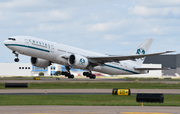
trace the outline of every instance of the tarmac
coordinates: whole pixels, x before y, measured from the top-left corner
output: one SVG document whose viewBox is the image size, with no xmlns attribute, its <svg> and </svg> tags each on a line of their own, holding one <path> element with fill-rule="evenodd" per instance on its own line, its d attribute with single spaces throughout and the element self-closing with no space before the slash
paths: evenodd
<svg viewBox="0 0 180 114">
<path fill-rule="evenodd" d="M 180 114 L 180 107 L 170 107 L 152 106 L 0 106 L 0 114 Z"/>
</svg>

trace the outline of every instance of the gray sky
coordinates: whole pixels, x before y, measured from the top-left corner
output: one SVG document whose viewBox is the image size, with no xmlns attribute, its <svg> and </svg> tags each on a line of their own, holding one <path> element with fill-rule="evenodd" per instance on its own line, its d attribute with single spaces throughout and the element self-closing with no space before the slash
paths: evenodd
<svg viewBox="0 0 180 114">
<path fill-rule="evenodd" d="M 5 47 L 3 43 L 5 39 L 11 36 L 22 35 L 31 36 L 53 41 L 72 46 L 80 48 L 105 54 L 118 55 L 127 55 L 134 51 L 140 44 L 148 38 L 154 39 L 153 43 L 149 51 L 149 53 L 159 52 L 163 51 L 172 50 L 177 52 L 175 53 L 179 53 L 180 47 L 180 0 L 0 0 L 0 47 L 1 51 L 0 58 L 0 62 L 13 62 L 15 57 L 8 48 Z M 20 56 L 20 61 L 26 63 L 30 62 L 30 57 Z"/>
</svg>

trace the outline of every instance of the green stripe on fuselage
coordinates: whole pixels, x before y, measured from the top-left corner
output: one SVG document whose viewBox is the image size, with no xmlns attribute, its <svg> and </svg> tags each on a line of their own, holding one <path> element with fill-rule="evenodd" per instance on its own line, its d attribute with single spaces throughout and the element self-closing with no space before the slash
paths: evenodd
<svg viewBox="0 0 180 114">
<path fill-rule="evenodd" d="M 114 66 L 106 64 L 104 64 L 105 66 L 113 68 L 120 70 L 121 70 L 135 74 L 141 74 L 139 73 L 125 69 Z"/>
<path fill-rule="evenodd" d="M 46 52 L 50 52 L 51 51 L 47 50 L 35 47 L 31 46 L 29 46 L 18 44 L 4 44 L 7 46 L 16 46 L 29 48 L 42 51 Z"/>
</svg>

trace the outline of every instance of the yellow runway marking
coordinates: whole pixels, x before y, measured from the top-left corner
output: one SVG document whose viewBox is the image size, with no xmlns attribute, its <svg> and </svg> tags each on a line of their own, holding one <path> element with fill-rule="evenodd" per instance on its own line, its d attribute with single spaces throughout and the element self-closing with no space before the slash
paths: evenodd
<svg viewBox="0 0 180 114">
<path fill-rule="evenodd" d="M 148 112 L 119 112 L 122 114 L 173 114 L 171 113 L 160 113 Z"/>
</svg>

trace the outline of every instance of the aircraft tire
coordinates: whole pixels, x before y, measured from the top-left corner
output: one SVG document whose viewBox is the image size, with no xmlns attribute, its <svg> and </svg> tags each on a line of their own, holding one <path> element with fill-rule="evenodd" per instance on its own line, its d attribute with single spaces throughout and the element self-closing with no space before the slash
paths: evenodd
<svg viewBox="0 0 180 114">
<path fill-rule="evenodd" d="M 86 76 L 90 78 L 91 76 L 92 75 L 88 72 L 87 71 Z"/>
<path fill-rule="evenodd" d="M 71 78 L 74 79 L 74 75 L 71 75 Z"/>
<path fill-rule="evenodd" d="M 61 74 L 64 75 L 67 73 L 63 71 L 62 72 Z"/>
<path fill-rule="evenodd" d="M 91 79 L 93 79 L 93 75 L 91 73 L 89 77 Z"/>
<path fill-rule="evenodd" d="M 19 58 L 15 58 L 14 60 L 15 62 L 19 62 Z"/>
<path fill-rule="evenodd" d="M 87 74 L 87 72 L 83 72 L 83 76 L 86 76 Z"/>
<path fill-rule="evenodd" d="M 96 79 L 96 75 L 92 75 L 93 79 Z"/>
<path fill-rule="evenodd" d="M 71 79 L 72 78 L 73 80 L 74 76 L 74 75 L 69 74 L 68 78 Z"/>
</svg>

